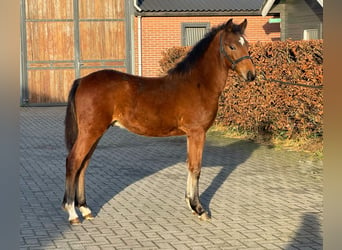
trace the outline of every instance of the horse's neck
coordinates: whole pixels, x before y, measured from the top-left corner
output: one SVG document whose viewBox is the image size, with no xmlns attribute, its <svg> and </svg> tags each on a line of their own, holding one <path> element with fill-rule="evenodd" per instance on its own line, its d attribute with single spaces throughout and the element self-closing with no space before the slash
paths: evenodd
<svg viewBox="0 0 342 250">
<path fill-rule="evenodd" d="M 220 94 L 224 89 L 228 73 L 228 71 L 224 63 L 220 53 L 219 44 L 217 36 L 212 42 L 208 49 L 201 59 L 198 64 L 197 70 L 197 74 L 198 78 L 197 80 L 203 82 L 204 86 L 213 92 Z"/>
</svg>

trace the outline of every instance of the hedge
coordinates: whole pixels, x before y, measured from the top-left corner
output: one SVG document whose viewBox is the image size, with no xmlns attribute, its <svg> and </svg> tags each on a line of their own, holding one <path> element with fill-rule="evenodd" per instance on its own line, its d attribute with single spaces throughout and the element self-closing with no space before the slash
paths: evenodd
<svg viewBox="0 0 342 250">
<path fill-rule="evenodd" d="M 218 124 L 243 133 L 253 134 L 255 138 L 261 136 L 267 139 L 278 137 L 286 139 L 294 139 L 300 137 L 322 139 L 323 133 L 323 91 L 322 87 L 323 81 L 323 40 L 301 41 L 287 41 L 283 42 L 255 43 L 250 45 L 250 52 L 257 71 L 256 80 L 248 83 L 240 79 L 235 72 L 230 71 L 225 88 L 220 98 L 218 114 L 216 120 Z M 162 74 L 169 69 L 189 51 L 190 47 L 173 47 L 163 52 L 163 57 L 160 63 Z M 312 87 L 283 84 L 283 82 L 307 85 Z"/>
</svg>

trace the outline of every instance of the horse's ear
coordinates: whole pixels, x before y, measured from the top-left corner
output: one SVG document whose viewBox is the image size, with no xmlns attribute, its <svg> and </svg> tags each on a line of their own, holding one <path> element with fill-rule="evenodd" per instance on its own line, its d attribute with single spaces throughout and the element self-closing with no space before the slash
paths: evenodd
<svg viewBox="0 0 342 250">
<path fill-rule="evenodd" d="M 244 34 L 247 24 L 247 19 L 246 19 L 239 25 L 240 27 L 241 33 Z"/>
<path fill-rule="evenodd" d="M 233 28 L 233 19 L 229 19 L 226 24 L 225 27 L 226 31 L 231 32 Z"/>
</svg>

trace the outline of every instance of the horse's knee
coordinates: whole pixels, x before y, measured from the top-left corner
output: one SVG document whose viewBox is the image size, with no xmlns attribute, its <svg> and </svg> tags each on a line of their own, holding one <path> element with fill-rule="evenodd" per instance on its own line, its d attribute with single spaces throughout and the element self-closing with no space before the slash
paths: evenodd
<svg viewBox="0 0 342 250">
<path fill-rule="evenodd" d="M 189 175 L 193 176 L 191 177 L 199 178 L 201 173 L 201 166 L 193 166 L 189 165 L 188 170 Z"/>
</svg>

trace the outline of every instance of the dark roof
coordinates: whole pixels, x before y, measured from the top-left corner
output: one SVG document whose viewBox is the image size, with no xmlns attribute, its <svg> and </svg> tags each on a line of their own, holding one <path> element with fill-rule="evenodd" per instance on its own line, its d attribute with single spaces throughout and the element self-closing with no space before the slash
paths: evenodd
<svg viewBox="0 0 342 250">
<path fill-rule="evenodd" d="M 142 12 L 162 12 L 166 13 L 179 12 L 197 12 L 195 13 L 204 12 L 209 13 L 220 12 L 256 12 L 260 13 L 261 8 L 263 4 L 264 0 L 138 0 L 138 6 L 141 8 Z"/>
</svg>

